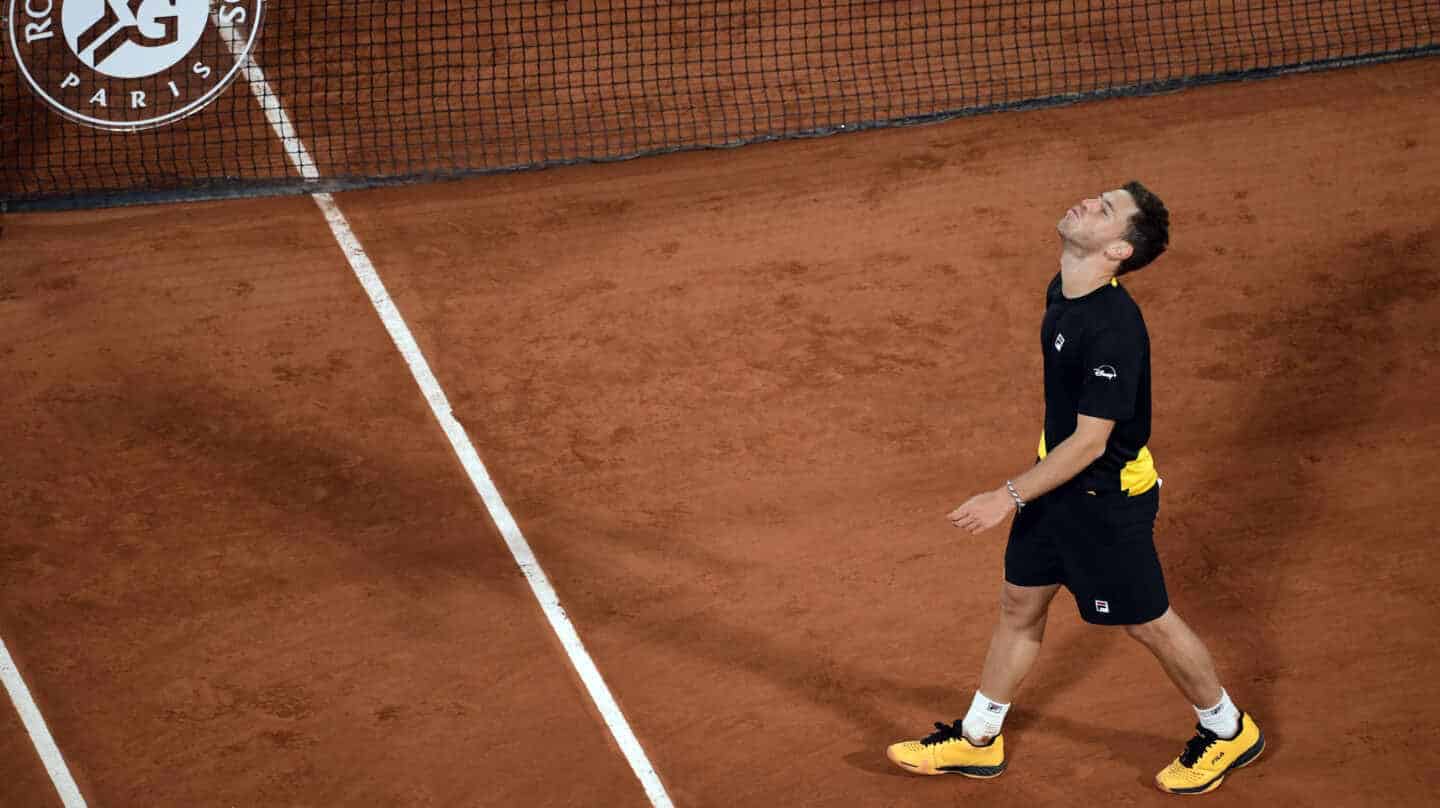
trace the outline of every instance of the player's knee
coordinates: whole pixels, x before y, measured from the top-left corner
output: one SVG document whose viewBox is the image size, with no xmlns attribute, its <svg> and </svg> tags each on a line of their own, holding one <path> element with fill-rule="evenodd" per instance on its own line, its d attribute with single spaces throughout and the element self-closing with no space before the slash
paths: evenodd
<svg viewBox="0 0 1440 808">
<path fill-rule="evenodd" d="M 1154 621 L 1142 624 L 1128 625 L 1124 627 L 1125 632 L 1133 639 L 1145 645 L 1153 645 L 1159 638 L 1159 634 L 1154 625 Z"/>
<path fill-rule="evenodd" d="M 1168 610 L 1159 617 L 1144 623 L 1123 626 L 1126 632 L 1130 637 L 1145 645 L 1151 646 L 1163 641 L 1170 629 L 1172 612 Z"/>
<path fill-rule="evenodd" d="M 1000 602 L 1000 617 L 1008 624 L 1018 627 L 1031 627 L 1044 622 L 1048 605 L 1048 599 L 1029 593 L 1016 592 L 1011 586 L 1004 586 L 1002 590 Z"/>
</svg>

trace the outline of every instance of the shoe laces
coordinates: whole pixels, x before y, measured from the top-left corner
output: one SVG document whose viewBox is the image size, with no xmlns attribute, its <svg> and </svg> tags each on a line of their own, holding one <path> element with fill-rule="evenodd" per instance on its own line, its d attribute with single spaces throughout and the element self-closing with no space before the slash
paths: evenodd
<svg viewBox="0 0 1440 808">
<path fill-rule="evenodd" d="M 938 731 L 925 737 L 920 743 L 924 746 L 930 746 L 953 740 L 963 740 L 962 726 L 964 721 L 956 720 L 951 726 L 941 722 L 933 722 Z"/>
<path fill-rule="evenodd" d="M 1188 741 L 1184 750 L 1180 757 L 1180 762 L 1187 767 L 1192 767 L 1205 753 L 1210 746 L 1219 740 L 1219 735 L 1200 725 L 1196 725 L 1197 734 Z"/>
</svg>

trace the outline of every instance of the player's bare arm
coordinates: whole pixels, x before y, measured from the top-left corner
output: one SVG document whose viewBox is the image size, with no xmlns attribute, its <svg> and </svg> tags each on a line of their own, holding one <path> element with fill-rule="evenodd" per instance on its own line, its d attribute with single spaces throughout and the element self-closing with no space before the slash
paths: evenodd
<svg viewBox="0 0 1440 808">
<path fill-rule="evenodd" d="M 1027 502 L 1048 493 L 1073 478 L 1102 455 L 1115 421 L 1078 414 L 1076 431 L 1056 446 L 1038 464 L 1010 481 L 1021 501 Z M 974 496 L 947 516 L 954 526 L 975 534 L 989 529 L 1002 522 L 1018 505 L 1007 487 L 1002 487 Z"/>
</svg>

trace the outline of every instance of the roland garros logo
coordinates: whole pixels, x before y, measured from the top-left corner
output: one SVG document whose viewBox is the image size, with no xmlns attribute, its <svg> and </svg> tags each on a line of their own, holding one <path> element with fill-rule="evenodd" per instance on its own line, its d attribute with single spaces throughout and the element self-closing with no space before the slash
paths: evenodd
<svg viewBox="0 0 1440 808">
<path fill-rule="evenodd" d="M 37 95 L 67 118 L 102 129 L 128 131 L 173 123 L 197 111 L 215 99 L 238 74 L 258 38 L 264 0 L 9 0 L 8 25 L 10 43 L 22 75 Z"/>
</svg>

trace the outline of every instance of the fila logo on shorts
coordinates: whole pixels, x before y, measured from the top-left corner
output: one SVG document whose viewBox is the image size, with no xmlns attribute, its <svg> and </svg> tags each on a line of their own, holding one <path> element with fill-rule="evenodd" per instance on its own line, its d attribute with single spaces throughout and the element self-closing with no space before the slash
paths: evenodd
<svg viewBox="0 0 1440 808">
<path fill-rule="evenodd" d="M 1054 349 L 1058 352 L 1062 349 L 1065 342 L 1065 339 L 1062 332 L 1061 334 L 1057 334 L 1057 338 L 1054 342 Z"/>
<path fill-rule="evenodd" d="M 1097 612 L 1106 614 L 1110 613 L 1110 609 L 1108 601 L 1100 600 L 1095 600 L 1095 607 Z"/>
</svg>

